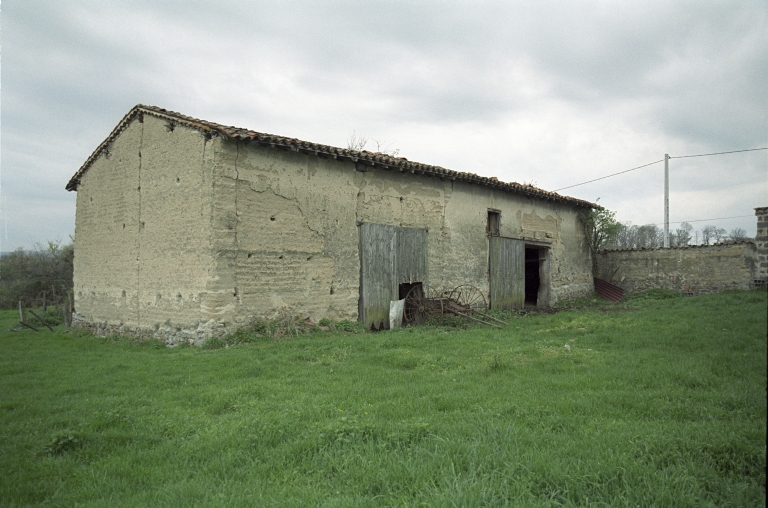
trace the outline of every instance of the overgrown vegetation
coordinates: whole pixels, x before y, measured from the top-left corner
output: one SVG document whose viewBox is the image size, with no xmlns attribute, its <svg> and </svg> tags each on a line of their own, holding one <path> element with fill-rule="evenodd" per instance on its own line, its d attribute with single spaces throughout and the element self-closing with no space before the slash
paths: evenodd
<svg viewBox="0 0 768 508">
<path fill-rule="evenodd" d="M 592 274 L 596 277 L 598 273 L 597 262 L 597 252 L 604 247 L 615 238 L 621 228 L 621 224 L 615 219 L 615 212 L 606 209 L 599 206 L 596 208 L 579 211 L 579 218 L 582 225 L 588 247 L 591 253 L 592 265 Z"/>
<path fill-rule="evenodd" d="M 337 321 L 332 321 L 328 319 L 323 319 L 318 323 L 314 323 L 295 314 L 289 308 L 283 308 L 274 319 L 257 318 L 253 320 L 249 326 L 240 329 L 224 337 L 208 339 L 203 345 L 203 349 L 218 349 L 243 344 L 272 340 L 283 340 L 323 332 L 341 332 L 355 334 L 366 333 L 367 329 L 362 323 L 345 320 Z"/>
<path fill-rule="evenodd" d="M 257 339 L 214 350 L 163 347 L 161 343 L 117 337 L 94 338 L 82 332 L 4 332 L 18 320 L 15 311 L 0 312 L 0 506 L 73 505 L 197 506 L 764 506 L 766 477 L 766 291 L 738 292 L 690 297 L 655 290 L 615 304 L 592 298 L 571 302 L 557 313 L 507 314 L 510 325 L 501 331 L 469 323 L 442 323 L 362 335 L 344 332 L 285 334 L 282 338 L 251 330 Z"/>
<path fill-rule="evenodd" d="M 48 304 L 59 304 L 68 299 L 68 292 L 72 292 L 73 282 L 73 268 L 74 248 L 72 243 L 64 245 L 58 241 L 49 241 L 45 246 L 38 244 L 34 251 L 17 250 L 0 256 L 0 308 L 5 309 L 16 308 L 20 299 L 26 306 L 37 307 L 42 306 L 44 297 Z"/>
</svg>

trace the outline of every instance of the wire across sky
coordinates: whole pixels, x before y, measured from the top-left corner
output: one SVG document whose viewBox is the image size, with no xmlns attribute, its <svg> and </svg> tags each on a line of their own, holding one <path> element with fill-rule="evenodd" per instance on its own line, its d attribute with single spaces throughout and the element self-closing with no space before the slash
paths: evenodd
<svg viewBox="0 0 768 508">
<path fill-rule="evenodd" d="M 591 180 L 553 190 L 555 192 L 583 185 L 615 176 L 653 165 L 664 161 L 663 159 L 629 169 Z M 768 150 L 768 147 L 762 147 L 760 148 L 746 149 L 722 152 L 679 156 L 670 156 L 669 159 L 676 159 L 698 157 L 719 155 L 753 151 Z"/>
</svg>

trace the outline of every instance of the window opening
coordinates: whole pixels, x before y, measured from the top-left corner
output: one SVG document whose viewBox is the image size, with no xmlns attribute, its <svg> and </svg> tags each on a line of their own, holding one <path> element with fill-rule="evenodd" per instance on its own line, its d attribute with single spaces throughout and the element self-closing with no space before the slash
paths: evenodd
<svg viewBox="0 0 768 508">
<path fill-rule="evenodd" d="M 500 236 L 500 217 L 501 213 L 497 210 L 493 210 L 489 209 L 487 219 L 487 234 L 491 236 Z"/>
</svg>

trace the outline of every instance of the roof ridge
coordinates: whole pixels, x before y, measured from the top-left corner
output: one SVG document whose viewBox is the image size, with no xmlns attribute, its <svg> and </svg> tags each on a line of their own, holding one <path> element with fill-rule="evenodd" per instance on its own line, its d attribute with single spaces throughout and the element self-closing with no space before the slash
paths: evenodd
<svg viewBox="0 0 768 508">
<path fill-rule="evenodd" d="M 265 146 L 278 147 L 338 159 L 351 161 L 357 165 L 390 169 L 397 169 L 415 174 L 423 174 L 467 182 L 547 200 L 566 203 L 587 208 L 598 208 L 596 204 L 583 200 L 562 195 L 536 187 L 515 182 L 504 182 L 495 177 L 485 177 L 472 173 L 455 171 L 439 166 L 426 164 L 379 152 L 360 151 L 336 147 L 232 126 L 228 126 L 196 118 L 155 106 L 138 104 L 129 111 L 107 137 L 88 158 L 66 185 L 68 191 L 76 190 L 82 176 L 109 145 L 130 123 L 139 114 L 147 114 L 183 124 L 189 127 L 227 138 L 247 142 L 257 142 Z"/>
</svg>

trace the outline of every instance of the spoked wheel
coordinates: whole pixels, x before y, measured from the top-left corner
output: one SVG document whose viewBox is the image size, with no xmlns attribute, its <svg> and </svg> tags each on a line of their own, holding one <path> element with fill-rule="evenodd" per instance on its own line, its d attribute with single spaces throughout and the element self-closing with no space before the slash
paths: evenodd
<svg viewBox="0 0 768 508">
<path fill-rule="evenodd" d="M 419 285 L 413 287 L 408 293 L 405 298 L 404 307 L 404 319 L 407 323 L 416 324 L 423 324 L 430 315 L 439 315 L 443 313 L 444 299 L 440 292 L 434 288 L 424 285 Z"/>
<path fill-rule="evenodd" d="M 450 292 L 449 297 L 463 307 L 469 310 L 481 312 L 485 312 L 488 307 L 486 298 L 480 289 L 475 286 L 469 285 L 459 285 Z"/>
</svg>

